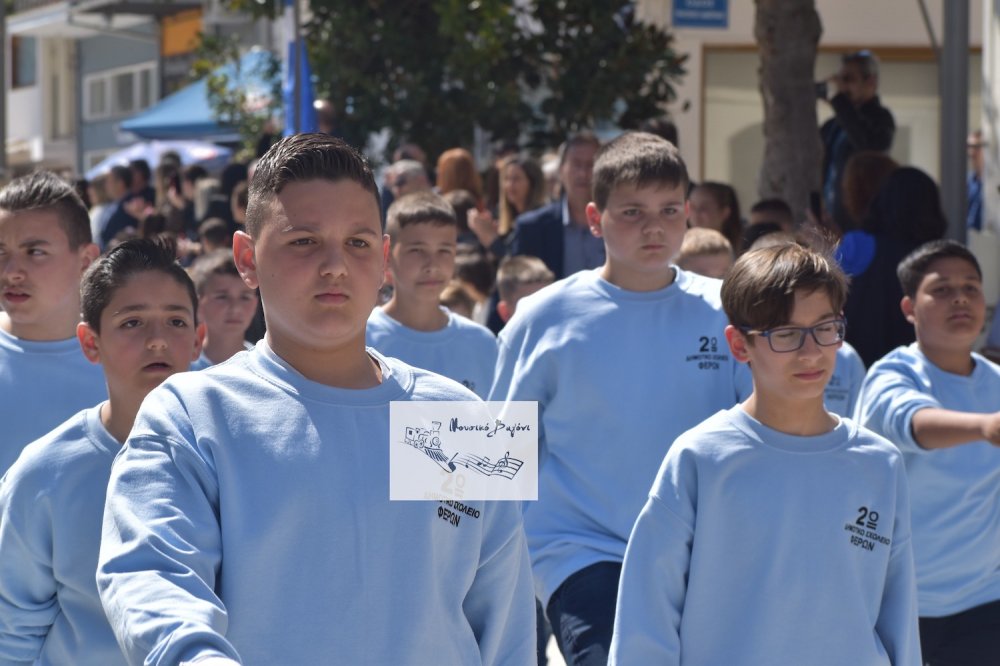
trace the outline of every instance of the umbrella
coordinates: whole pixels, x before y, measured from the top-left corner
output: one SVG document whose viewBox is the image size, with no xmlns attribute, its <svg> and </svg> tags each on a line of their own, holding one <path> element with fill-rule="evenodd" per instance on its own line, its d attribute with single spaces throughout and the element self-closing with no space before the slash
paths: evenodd
<svg viewBox="0 0 1000 666">
<path fill-rule="evenodd" d="M 87 171 L 85 175 L 88 180 L 110 171 L 112 167 L 119 165 L 127 166 L 130 160 L 145 159 L 153 169 L 158 165 L 164 153 L 174 152 L 179 155 L 183 166 L 199 164 L 211 171 L 223 168 L 231 160 L 232 150 L 212 143 L 196 141 L 154 141 L 135 143 L 134 144 L 112 154 Z"/>
</svg>

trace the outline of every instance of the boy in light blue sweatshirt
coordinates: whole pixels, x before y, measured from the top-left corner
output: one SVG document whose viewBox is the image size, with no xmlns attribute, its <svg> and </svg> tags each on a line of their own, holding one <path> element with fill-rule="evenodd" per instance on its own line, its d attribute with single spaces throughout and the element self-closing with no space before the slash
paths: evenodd
<svg viewBox="0 0 1000 666">
<path fill-rule="evenodd" d="M 733 357 L 750 365 L 754 389 L 747 401 L 715 415 L 682 435 L 670 448 L 631 535 L 623 566 L 610 664 L 683 664 L 791 664 L 921 666 L 906 479 L 901 455 L 890 442 L 824 409 L 824 391 L 846 330 L 842 312 L 847 282 L 833 260 L 795 244 L 750 251 L 738 260 L 722 285 L 722 302 L 731 323 L 724 332 Z"/>
<path fill-rule="evenodd" d="M 152 664 L 476 664 L 520 666 L 533 660 L 535 627 L 529 565 L 518 502 L 468 502 L 461 517 L 429 501 L 389 502 L 390 402 L 399 401 L 478 400 L 473 393 L 453 381 L 365 348 L 365 327 L 384 277 L 389 247 L 382 230 L 377 186 L 365 159 L 339 139 L 321 134 L 298 134 L 279 141 L 261 159 L 250 185 L 246 229 L 234 235 L 234 258 L 247 286 L 260 289 L 267 327 L 265 340 L 221 365 L 171 378 L 146 398 L 129 439 L 114 464 L 109 483 L 97 582 L 108 618 L 130 662 Z"/>
<path fill-rule="evenodd" d="M 373 311 L 367 325 L 366 338 L 369 345 L 385 355 L 397 358 L 413 366 L 432 371 L 459 382 L 482 398 L 486 397 L 492 382 L 497 353 L 496 339 L 490 330 L 440 306 L 440 295 L 454 275 L 458 227 L 454 210 L 443 198 L 431 191 L 406 195 L 392 203 L 387 213 L 386 230 L 390 240 L 389 272 L 393 286 L 393 295 L 384 306 Z"/>
<path fill-rule="evenodd" d="M 0 664 L 78 665 L 109 666 L 126 663 L 102 609 L 95 581 L 105 495 L 112 461 L 127 437 L 143 398 L 169 375 L 186 370 L 199 351 L 194 284 L 176 261 L 174 247 L 137 239 L 124 242 L 92 265 L 81 282 L 83 319 L 76 330 L 84 356 L 104 369 L 109 400 L 79 413 L 25 448 L 0 483 Z"/>
<path fill-rule="evenodd" d="M 0 422 L 4 431 L 0 441 L 0 476 L 17 458 L 23 447 L 51 430 L 77 412 L 108 397 L 100 369 L 84 358 L 75 334 L 80 318 L 80 279 L 100 251 L 92 241 L 88 211 L 74 189 L 51 172 L 41 171 L 13 180 L 0 191 L 0 397 Z"/>
<path fill-rule="evenodd" d="M 904 295 L 901 304 L 904 315 L 914 326 L 917 342 L 894 350 L 873 365 L 864 381 L 857 411 L 859 422 L 893 441 L 901 449 L 912 490 L 912 520 L 921 638 L 926 664 L 964 666 L 1000 663 L 1000 453 L 1000 367 L 972 350 L 986 320 L 981 270 L 975 256 L 960 243 L 942 239 L 921 246 L 899 263 L 898 274 Z"/>
<path fill-rule="evenodd" d="M 749 393 L 749 376 L 743 383 L 723 337 L 726 321 L 719 300 L 720 281 L 680 270 L 671 264 L 686 232 L 688 171 L 674 145 L 648 133 L 626 133 L 600 149 L 594 166 L 593 201 L 586 207 L 591 233 L 604 240 L 607 261 L 600 269 L 579 272 L 521 300 L 513 317 L 500 334 L 500 349 L 491 400 L 538 400 L 540 465 L 537 502 L 526 504 L 525 519 L 537 592 L 568 664 L 607 663 L 621 563 L 629 534 L 668 446 L 677 435 L 719 410 L 735 404 L 742 389 Z"/>
</svg>

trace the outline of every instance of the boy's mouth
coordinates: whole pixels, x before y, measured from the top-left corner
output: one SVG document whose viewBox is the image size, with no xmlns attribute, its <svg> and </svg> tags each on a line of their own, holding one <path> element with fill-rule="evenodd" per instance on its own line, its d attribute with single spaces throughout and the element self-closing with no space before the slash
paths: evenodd
<svg viewBox="0 0 1000 666">
<path fill-rule="evenodd" d="M 160 361 L 156 362 L 150 363 L 143 367 L 143 371 L 150 371 L 154 372 L 163 371 L 169 371 L 172 366 L 165 362 Z"/>
<path fill-rule="evenodd" d="M 30 298 L 30 295 L 23 291 L 19 290 L 5 290 L 3 293 L 4 300 L 14 303 L 21 303 Z"/>
</svg>

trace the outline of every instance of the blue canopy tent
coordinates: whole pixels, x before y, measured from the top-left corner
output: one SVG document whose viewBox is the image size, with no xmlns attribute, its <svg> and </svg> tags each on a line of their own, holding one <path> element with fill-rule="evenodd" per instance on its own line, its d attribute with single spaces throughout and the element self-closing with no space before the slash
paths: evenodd
<svg viewBox="0 0 1000 666">
<path fill-rule="evenodd" d="M 240 138 L 235 127 L 220 124 L 214 115 L 209 103 L 207 81 L 202 79 L 183 88 L 161 100 L 149 108 L 121 123 L 121 129 L 146 139 L 195 139 L 211 141 L 236 141 Z M 219 68 L 215 73 L 227 76 L 232 86 L 246 89 L 251 104 L 263 108 L 270 100 L 274 83 L 267 78 L 271 63 L 271 53 L 260 49 L 253 49 L 241 58 L 238 69 L 234 62 Z"/>
</svg>

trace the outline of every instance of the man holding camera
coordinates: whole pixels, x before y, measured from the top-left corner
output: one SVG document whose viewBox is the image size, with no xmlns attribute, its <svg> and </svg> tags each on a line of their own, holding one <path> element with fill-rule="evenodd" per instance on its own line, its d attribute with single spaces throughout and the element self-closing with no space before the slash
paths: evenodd
<svg viewBox="0 0 1000 666">
<path fill-rule="evenodd" d="M 817 83 L 817 96 L 831 103 L 835 116 L 822 125 L 820 132 L 824 147 L 823 170 L 823 199 L 826 210 L 843 232 L 853 225 L 842 203 L 841 182 L 845 165 L 854 153 L 865 150 L 888 151 L 892 143 L 895 127 L 894 119 L 890 111 L 880 103 L 878 95 L 878 61 L 870 51 L 864 50 L 843 55 L 840 70 L 828 80 Z M 832 99 L 827 98 L 832 91 Z"/>
</svg>

